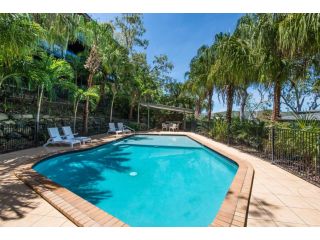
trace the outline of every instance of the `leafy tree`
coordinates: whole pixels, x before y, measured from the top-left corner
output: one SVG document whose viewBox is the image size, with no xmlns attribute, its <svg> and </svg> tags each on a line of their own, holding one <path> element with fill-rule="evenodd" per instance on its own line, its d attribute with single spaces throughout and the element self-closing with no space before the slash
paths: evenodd
<svg viewBox="0 0 320 240">
<path fill-rule="evenodd" d="M 318 91 L 314 91 L 314 87 L 318 79 L 313 74 L 309 74 L 305 80 L 297 79 L 291 79 L 285 84 L 283 88 L 281 98 L 282 96 L 282 103 L 287 107 L 289 111 L 293 111 L 296 114 L 304 110 L 316 110 L 319 106 L 320 94 Z"/>
<path fill-rule="evenodd" d="M 116 17 L 115 22 L 115 27 L 119 29 L 120 31 L 118 39 L 128 51 L 129 55 L 129 60 L 133 66 L 131 71 L 132 75 L 131 80 L 129 84 L 129 88 L 131 93 L 129 114 L 128 115 L 129 119 L 133 119 L 133 110 L 137 101 L 141 97 L 143 76 L 141 75 L 141 71 L 149 74 L 150 70 L 145 70 L 148 68 L 146 59 L 144 59 L 143 55 L 139 53 L 135 53 L 135 47 L 141 47 L 146 49 L 148 45 L 148 41 L 142 38 L 146 30 L 143 25 L 143 19 L 142 14 L 122 14 L 121 17 Z M 140 62 L 142 65 L 140 68 L 138 65 Z M 138 63 L 134 61 L 138 59 Z"/>
<path fill-rule="evenodd" d="M 135 46 L 142 47 L 145 49 L 148 45 L 148 41 L 142 38 L 146 30 L 145 29 L 143 25 L 143 21 L 142 14 L 132 13 L 133 14 L 125 13 L 127 14 L 122 14 L 121 17 L 116 17 L 115 22 L 115 27 L 119 28 L 121 32 L 120 38 L 119 41 L 123 43 L 126 48 L 128 49 L 130 56 L 132 56 L 134 49 Z"/>
<path fill-rule="evenodd" d="M 123 87 L 128 80 L 128 77 L 130 73 L 130 67 L 131 67 L 129 63 L 128 52 L 125 48 L 120 45 L 115 41 L 113 41 L 109 50 L 108 49 L 109 54 L 105 54 L 103 58 L 102 69 L 102 73 L 103 79 L 101 82 L 101 86 L 107 85 L 110 90 L 112 95 L 110 113 L 110 122 L 112 121 L 113 115 L 113 108 L 116 95 L 119 91 L 123 89 Z"/>
<path fill-rule="evenodd" d="M 130 94 L 131 92 L 130 103 L 129 119 L 133 119 L 133 110 L 137 102 L 139 104 L 142 99 L 145 101 L 150 101 L 151 97 L 155 95 L 157 91 L 157 86 L 153 79 L 151 75 L 151 71 L 150 67 L 147 62 L 146 55 L 145 53 L 134 53 L 133 56 L 133 78 L 130 82 L 129 89 Z"/>
<path fill-rule="evenodd" d="M 154 57 L 152 70 L 151 71 L 154 78 L 156 78 L 156 80 L 158 83 L 162 91 L 166 91 L 166 87 L 167 85 L 172 83 L 173 80 L 170 74 L 174 67 L 173 63 L 169 61 L 168 55 L 162 54 L 158 56 L 156 56 Z"/>
</svg>

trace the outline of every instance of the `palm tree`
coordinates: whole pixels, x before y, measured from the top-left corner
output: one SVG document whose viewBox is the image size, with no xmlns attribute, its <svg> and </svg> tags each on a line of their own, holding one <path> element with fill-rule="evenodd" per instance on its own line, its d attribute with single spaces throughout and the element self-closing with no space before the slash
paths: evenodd
<svg viewBox="0 0 320 240">
<path fill-rule="evenodd" d="M 130 108 L 128 117 L 131 119 L 133 118 L 133 110 L 137 103 L 139 104 L 141 98 L 149 84 L 152 79 L 151 76 L 151 72 L 150 67 L 147 62 L 147 57 L 145 53 L 134 53 L 132 56 L 132 78 L 128 85 L 127 86 L 127 90 L 129 91 L 130 95 Z"/>
<path fill-rule="evenodd" d="M 203 101 L 205 97 L 206 89 L 206 88 L 199 79 L 198 77 L 193 75 L 191 69 L 191 72 L 186 72 L 185 76 L 187 79 L 184 84 L 182 88 L 182 93 L 189 98 L 190 98 L 194 99 L 195 105 L 195 112 L 194 116 L 197 120 L 198 119 L 201 113 L 203 106 Z"/>
<path fill-rule="evenodd" d="M 211 121 L 212 103 L 213 94 L 214 90 L 215 78 L 210 75 L 211 66 L 213 65 L 215 60 L 215 56 L 213 47 L 205 46 L 204 44 L 198 51 L 198 62 L 200 70 L 200 76 L 198 77 L 202 78 L 203 83 L 205 86 L 207 90 L 207 94 L 208 102 L 207 111 L 208 121 Z"/>
<path fill-rule="evenodd" d="M 27 56 L 31 56 L 36 49 L 38 44 L 38 39 L 44 36 L 44 33 L 40 25 L 36 23 L 30 19 L 28 14 L 15 14 L 5 13 L 0 15 L 0 58 L 4 65 L 4 67 L 10 67 L 12 63 L 19 59 L 22 59 Z"/>
<path fill-rule="evenodd" d="M 99 92 L 99 88 L 96 86 L 94 86 L 88 89 L 84 89 L 80 88 L 76 85 L 75 84 L 72 90 L 73 102 L 74 117 L 74 121 L 73 126 L 74 132 L 76 132 L 76 124 L 78 107 L 79 103 L 84 100 L 89 99 L 89 103 L 94 104 L 98 101 L 100 96 L 98 92 Z"/>
<path fill-rule="evenodd" d="M 283 19 L 279 24 L 279 46 L 286 55 L 292 58 L 303 58 L 313 56 L 319 52 L 320 46 L 320 13 L 297 13 L 295 14 L 286 14 Z"/>
<path fill-rule="evenodd" d="M 90 49 L 89 55 L 85 63 L 84 67 L 88 70 L 89 74 L 87 80 L 87 88 L 90 89 L 94 84 L 94 77 L 99 71 L 103 59 L 103 55 L 108 54 L 107 49 L 109 49 L 110 44 L 110 40 L 113 40 L 112 35 L 113 30 L 110 24 L 100 24 L 94 21 L 89 21 L 79 28 L 84 35 L 84 40 L 86 44 Z M 83 115 L 83 133 L 86 134 L 88 133 L 88 127 L 89 105 L 89 98 L 87 98 L 85 104 Z"/>
<path fill-rule="evenodd" d="M 214 88 L 214 78 L 210 74 L 211 67 L 214 63 L 215 60 L 213 48 L 206 45 L 203 45 L 198 49 L 197 54 L 191 61 L 190 66 L 190 72 L 186 73 L 186 77 L 190 79 L 184 86 L 190 88 L 193 93 L 198 92 L 198 98 L 196 101 L 196 106 L 195 117 L 198 118 L 201 111 L 201 103 L 203 99 L 207 97 L 208 104 L 207 105 L 207 110 L 208 120 L 210 121 L 211 117 L 212 107 L 212 100 Z"/>
<path fill-rule="evenodd" d="M 5 13 L 0 15 L 0 84 L 0 90 L 3 83 L 7 81 L 13 80 L 20 84 L 24 72 L 20 70 L 23 68 L 23 62 L 35 52 L 37 47 L 38 41 L 39 38 L 45 36 L 41 26 L 31 20 L 28 14 L 17 14 Z"/>
<path fill-rule="evenodd" d="M 253 71 L 254 67 L 252 63 L 251 56 L 251 50 L 247 42 L 240 38 L 235 34 L 234 35 L 224 34 L 220 34 L 216 36 L 214 47 L 216 54 L 216 59 L 215 63 L 212 67 L 211 72 L 212 77 L 217 78 L 217 83 L 223 91 L 226 96 L 227 102 L 227 106 L 226 119 L 229 129 L 231 125 L 232 115 L 232 109 L 234 101 L 234 94 L 236 89 L 241 86 L 246 84 L 252 77 L 251 75 Z"/>
<path fill-rule="evenodd" d="M 113 115 L 113 108 L 116 95 L 122 88 L 123 82 L 126 78 L 128 68 L 129 64 L 128 51 L 123 47 L 115 41 L 111 41 L 109 49 L 105 50 L 109 53 L 103 56 L 102 61 L 102 74 L 103 78 L 100 82 L 103 89 L 106 86 L 108 86 L 112 94 L 111 106 L 110 111 L 110 122 L 112 121 Z M 105 93 L 101 91 L 101 95 Z"/>
<path fill-rule="evenodd" d="M 28 69 L 27 76 L 33 85 L 38 89 L 37 104 L 36 127 L 36 134 L 39 129 L 40 117 L 42 102 L 45 91 L 50 92 L 53 88 L 53 86 L 61 84 L 61 81 L 68 81 L 72 80 L 74 76 L 73 71 L 71 67 L 65 60 L 59 59 L 55 59 L 43 52 L 38 52 L 38 58 L 34 59 L 29 63 L 30 65 Z"/>
<path fill-rule="evenodd" d="M 290 68 L 290 76 L 289 80 L 292 86 L 295 86 L 303 81 L 307 81 L 308 77 L 306 76 L 314 74 L 311 72 L 316 72 L 319 65 L 318 60 L 319 62 L 320 38 L 320 13 L 300 13 L 298 14 L 286 14 L 282 21 L 279 24 L 279 47 L 285 54 L 286 59 L 291 62 Z"/>
<path fill-rule="evenodd" d="M 69 14 L 61 13 L 50 13 L 46 14 L 42 13 L 32 13 L 31 16 L 33 21 L 41 25 L 45 32 L 45 35 L 43 39 L 40 39 L 44 45 L 49 45 L 50 52 L 54 52 L 54 46 L 59 46 L 61 52 L 60 53 L 61 57 L 65 58 L 67 49 L 69 44 L 73 42 L 81 40 L 81 34 L 79 34 L 79 29 L 83 25 L 85 20 L 82 15 L 75 13 L 67 13 Z"/>
<path fill-rule="evenodd" d="M 285 54 L 283 50 L 280 46 L 279 35 L 279 26 L 281 22 L 284 18 L 286 14 L 257 14 L 249 16 L 254 24 L 253 29 L 252 39 L 253 43 L 252 45 L 254 48 L 255 61 L 259 70 L 259 80 L 264 83 L 269 85 L 273 85 L 273 110 L 271 120 L 276 122 L 280 117 L 280 105 L 281 91 L 283 83 L 287 80 L 289 72 L 289 62 L 285 58 Z"/>
</svg>

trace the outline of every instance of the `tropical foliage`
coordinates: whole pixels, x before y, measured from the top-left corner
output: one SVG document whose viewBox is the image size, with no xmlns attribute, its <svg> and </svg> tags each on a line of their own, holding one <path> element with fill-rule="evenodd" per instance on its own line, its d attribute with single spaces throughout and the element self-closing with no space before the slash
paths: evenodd
<svg viewBox="0 0 320 240">
<path fill-rule="evenodd" d="M 90 113 L 103 114 L 107 120 L 112 121 L 115 114 L 119 117 L 132 119 L 136 117 L 139 124 L 139 107 L 141 102 L 163 102 L 169 101 L 173 104 L 183 105 L 185 100 L 192 105 L 192 101 L 186 96 L 180 98 L 182 84 L 171 78 L 170 75 L 173 65 L 165 54 L 155 56 L 151 64 L 147 60 L 147 56 L 144 50 L 148 47 L 148 42 L 144 37 L 145 29 L 143 25 L 143 16 L 139 14 L 123 14 L 115 19 L 114 23 L 100 23 L 83 14 L 0 14 L 0 96 L 3 100 L 1 104 L 2 111 L 8 111 L 10 104 L 7 100 L 10 95 L 5 92 L 13 87 L 19 92 L 25 90 L 32 93 L 31 97 L 36 99 L 36 108 L 32 114 L 36 115 L 35 124 L 38 129 L 41 117 L 42 105 L 56 99 L 67 102 L 72 106 L 74 118 L 74 129 L 77 122 L 77 115 L 80 108 L 83 112 L 83 134 L 88 133 L 88 122 Z M 22 94 L 24 99 L 26 94 Z"/>
<path fill-rule="evenodd" d="M 245 111 L 250 112 L 249 96 L 248 89 L 272 88 L 272 113 L 268 119 L 274 122 L 280 120 L 280 109 L 282 105 L 287 106 L 289 110 L 297 113 L 306 110 L 314 110 L 318 108 L 319 92 L 317 86 L 319 86 L 319 45 L 320 21 L 319 14 L 247 14 L 240 18 L 234 33 L 220 33 L 215 36 L 213 44 L 205 47 L 210 50 L 210 57 L 206 57 L 211 59 L 209 71 L 205 71 L 208 62 L 199 61 L 203 47 L 200 47 L 198 54 L 190 61 L 190 72 L 187 73 L 186 90 L 192 92 L 196 107 L 196 118 L 206 106 L 203 101 L 212 90 L 226 102 L 227 109 L 225 118 L 230 130 L 232 115 L 232 109 L 235 104 L 240 105 L 240 119 L 244 121 Z M 306 105 L 310 109 L 302 109 Z M 211 85 L 208 85 L 208 78 Z"/>
<path fill-rule="evenodd" d="M 239 132 L 241 128 L 250 129 L 248 118 L 253 119 L 257 118 L 257 107 L 272 108 L 272 113 L 265 111 L 267 119 L 274 123 L 280 119 L 281 111 L 284 106 L 296 114 L 304 110 L 315 110 L 319 106 L 320 94 L 319 72 L 320 60 L 320 14 L 246 14 L 239 19 L 235 31 L 231 33 L 220 33 L 215 36 L 212 44 L 200 46 L 196 55 L 191 59 L 189 71 L 185 75 L 185 82 L 180 82 L 169 76 L 174 66 L 165 54 L 148 57 L 145 50 L 148 46 L 148 41 L 144 35 L 146 31 L 141 14 L 123 14 L 117 17 L 114 22 L 100 23 L 83 14 L 0 14 L 0 93 L 2 100 L 2 106 L 7 112 L 8 106 L 5 90 L 7 86 L 13 86 L 19 91 L 26 89 L 36 94 L 36 126 L 40 122 L 43 101 L 48 102 L 59 97 L 72 106 L 75 125 L 78 111 L 82 110 L 83 133 L 87 133 L 90 114 L 101 114 L 110 122 L 116 117 L 127 118 L 140 124 L 142 119 L 140 105 L 145 102 L 159 103 L 181 107 L 191 108 L 195 110 L 194 118 L 200 119 L 204 114 L 210 123 L 216 120 L 215 126 L 220 126 L 211 133 L 221 137 L 232 132 Z M 213 114 L 215 95 L 226 104 L 226 113 L 217 120 Z M 251 92 L 253 88 L 268 97 L 257 102 Z M 243 133 L 239 133 L 238 141 L 254 141 Z M 234 120 L 234 107 L 239 106 L 239 119 Z M 255 120 L 253 128 L 261 126 L 259 121 Z"/>
</svg>

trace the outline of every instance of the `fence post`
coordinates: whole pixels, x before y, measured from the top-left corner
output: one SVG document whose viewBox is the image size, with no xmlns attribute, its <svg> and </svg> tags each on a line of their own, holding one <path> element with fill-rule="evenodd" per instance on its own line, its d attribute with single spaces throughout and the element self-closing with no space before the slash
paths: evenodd
<svg viewBox="0 0 320 240">
<path fill-rule="evenodd" d="M 275 153 L 274 152 L 275 148 L 274 150 L 275 145 L 274 147 L 275 132 L 274 126 L 272 126 L 271 131 L 271 155 L 272 153 L 271 159 L 271 163 L 274 164 L 275 164 L 274 157 Z"/>
</svg>

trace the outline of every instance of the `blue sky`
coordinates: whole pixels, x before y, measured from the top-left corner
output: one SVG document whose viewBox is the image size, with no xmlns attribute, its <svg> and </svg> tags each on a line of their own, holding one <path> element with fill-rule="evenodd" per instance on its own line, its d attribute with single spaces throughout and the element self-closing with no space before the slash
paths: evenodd
<svg viewBox="0 0 320 240">
<path fill-rule="evenodd" d="M 233 32 L 236 26 L 237 20 L 240 18 L 241 14 L 170 14 L 165 14 L 144 14 L 144 25 L 146 29 L 145 39 L 149 40 L 149 45 L 146 51 L 147 53 L 149 63 L 153 62 L 152 61 L 154 55 L 164 54 L 168 55 L 170 61 L 174 64 L 174 68 L 172 72 L 172 77 L 179 81 L 184 81 L 184 73 L 189 70 L 189 65 L 190 61 L 196 54 L 198 48 L 204 44 L 212 44 L 215 34 L 221 32 Z M 120 14 L 111 14 L 89 14 L 95 19 L 99 21 L 110 21 Z M 226 107 L 218 101 L 216 95 L 214 98 L 214 112 L 225 110 Z"/>
</svg>

